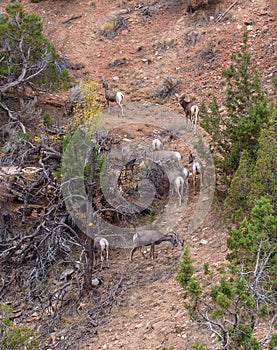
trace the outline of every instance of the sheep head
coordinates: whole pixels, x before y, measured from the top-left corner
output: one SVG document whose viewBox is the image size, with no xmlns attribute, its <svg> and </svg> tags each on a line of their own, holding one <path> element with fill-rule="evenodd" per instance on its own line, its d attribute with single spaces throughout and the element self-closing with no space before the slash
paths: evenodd
<svg viewBox="0 0 277 350">
<path fill-rule="evenodd" d="M 190 98 L 184 93 L 183 93 L 180 95 L 176 93 L 175 96 L 176 97 L 178 102 L 178 105 L 179 107 L 184 100 L 187 104 L 188 103 L 190 102 Z"/>
<path fill-rule="evenodd" d="M 194 161 L 196 157 L 191 153 L 190 152 L 189 159 L 189 164 L 193 163 L 193 161 Z"/>
</svg>

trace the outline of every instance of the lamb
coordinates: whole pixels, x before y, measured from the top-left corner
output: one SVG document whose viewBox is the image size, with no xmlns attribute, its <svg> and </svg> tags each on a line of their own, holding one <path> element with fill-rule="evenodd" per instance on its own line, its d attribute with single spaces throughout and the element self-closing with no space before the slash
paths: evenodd
<svg viewBox="0 0 277 350">
<path fill-rule="evenodd" d="M 159 139 L 154 139 L 152 142 L 152 147 L 153 151 L 159 150 L 163 150 L 164 146 L 161 140 Z"/>
<path fill-rule="evenodd" d="M 195 103 L 185 99 L 185 94 L 180 94 L 182 95 L 176 94 L 175 95 L 178 101 L 178 106 L 182 106 L 184 110 L 186 117 L 187 118 L 196 126 L 198 122 L 199 108 Z"/>
<path fill-rule="evenodd" d="M 133 255 L 136 250 L 140 249 L 141 254 L 145 257 L 145 256 L 141 249 L 144 246 L 151 246 L 150 251 L 150 258 L 154 259 L 154 246 L 159 244 L 165 241 L 171 242 L 174 246 L 178 245 L 183 247 L 183 243 L 181 242 L 176 234 L 167 235 L 157 230 L 144 230 L 146 231 L 141 231 L 134 234 L 133 237 L 133 243 L 134 247 L 132 249 L 130 255 L 130 261 L 134 260 L 133 259 Z"/>
<path fill-rule="evenodd" d="M 94 252 L 94 268 L 96 265 L 96 257 L 97 255 L 100 256 L 101 264 L 101 271 L 102 269 L 104 260 L 106 259 L 104 258 L 106 257 L 107 265 L 109 266 L 108 262 L 109 256 L 109 244 L 107 239 L 103 237 L 99 236 L 96 236 L 94 239 L 93 254 Z"/>
<path fill-rule="evenodd" d="M 117 104 L 121 109 L 121 114 L 123 118 L 123 109 L 122 102 L 124 98 L 124 94 L 120 91 L 116 92 L 113 91 L 108 88 L 108 84 L 105 80 L 105 82 L 103 82 L 103 87 L 105 90 L 105 96 L 108 108 L 108 112 L 110 113 L 110 102 L 116 102 Z"/>
<path fill-rule="evenodd" d="M 200 175 L 200 187 L 203 187 L 204 180 L 203 175 L 203 171 L 202 166 L 200 162 L 196 160 L 196 157 L 191 153 L 190 152 L 189 159 L 189 164 L 193 163 L 192 164 L 192 174 L 193 180 L 194 194 L 195 192 L 196 178 L 196 174 L 199 173 Z"/>
</svg>

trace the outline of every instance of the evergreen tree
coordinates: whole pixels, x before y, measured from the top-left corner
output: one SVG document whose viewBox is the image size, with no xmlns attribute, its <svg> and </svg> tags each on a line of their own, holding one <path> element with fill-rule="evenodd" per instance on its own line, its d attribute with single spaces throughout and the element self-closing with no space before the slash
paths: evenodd
<svg viewBox="0 0 277 350">
<path fill-rule="evenodd" d="M 54 47 L 43 35 L 43 25 L 39 16 L 35 14 L 29 14 L 23 10 L 23 6 L 19 1 L 5 6 L 6 13 L 0 17 L 0 51 L 1 55 L 0 66 L 0 92 L 4 93 L 9 89 L 27 83 L 35 83 L 40 86 L 43 86 L 54 89 L 68 83 L 68 73 L 64 66 L 58 58 L 58 55 Z"/>
<path fill-rule="evenodd" d="M 247 150 L 242 153 L 240 160 L 239 166 L 233 178 L 230 186 L 228 190 L 228 194 L 224 206 L 224 212 L 226 216 L 226 220 L 231 222 L 236 223 L 240 221 L 247 215 L 249 210 L 248 203 L 248 198 L 250 190 L 251 183 L 252 169 L 253 166 Z"/>
<path fill-rule="evenodd" d="M 218 154 L 217 160 L 218 170 L 225 174 L 229 182 L 239 165 L 239 160 L 241 155 L 244 150 L 248 151 L 249 157 L 255 159 L 258 147 L 258 139 L 260 135 L 261 128 L 266 125 L 270 111 L 268 107 L 268 101 L 260 83 L 258 73 L 251 63 L 251 56 L 249 52 L 248 37 L 247 31 L 243 36 L 240 53 L 231 55 L 232 62 L 230 66 L 222 72 L 227 82 L 225 105 L 225 112 L 220 111 L 218 103 L 214 97 L 210 107 L 212 113 L 205 115 L 201 124 L 212 137 L 215 154 Z"/>
<path fill-rule="evenodd" d="M 180 263 L 177 279 L 186 292 L 184 296 L 185 306 L 193 320 L 203 326 L 204 325 L 216 335 L 223 350 L 261 350 L 267 343 L 269 350 L 277 346 L 277 339 L 273 332 L 277 318 L 276 309 L 276 281 L 277 259 L 276 255 L 277 241 L 277 218 L 274 214 L 274 208 L 267 197 L 262 197 L 257 201 L 248 218 L 243 220 L 237 229 L 233 229 L 228 241 L 228 246 L 230 250 L 228 257 L 230 264 L 221 269 L 221 279 L 209 289 L 201 289 L 203 282 L 194 277 L 192 273 L 192 262 L 186 250 L 184 256 L 184 261 Z M 209 271 L 209 284 L 213 277 Z M 186 262 L 190 266 L 187 269 Z"/>
<path fill-rule="evenodd" d="M 252 207 L 255 199 L 259 198 L 264 195 L 269 195 L 271 199 L 271 203 L 275 205 L 275 214 L 277 211 L 277 144 L 277 118 L 275 113 L 269 123 L 268 128 L 263 129 L 259 141 L 259 149 L 257 155 L 257 160 L 254 169 L 252 177 L 250 194 L 249 195 L 249 207 Z"/>
<path fill-rule="evenodd" d="M 244 263 L 246 268 L 255 264 L 256 257 L 259 249 L 261 249 L 260 245 L 261 243 L 263 247 L 260 253 L 263 253 L 263 250 L 270 251 L 274 260 L 275 258 L 274 253 L 277 247 L 277 217 L 274 212 L 274 208 L 268 196 L 264 196 L 257 200 L 254 207 L 251 210 L 249 219 L 246 218 L 242 220 L 238 228 L 233 228 L 227 241 L 227 245 L 231 252 L 228 256 L 228 258 L 231 262 Z M 276 270 L 277 266 L 273 264 L 269 264 L 268 268 Z"/>
</svg>

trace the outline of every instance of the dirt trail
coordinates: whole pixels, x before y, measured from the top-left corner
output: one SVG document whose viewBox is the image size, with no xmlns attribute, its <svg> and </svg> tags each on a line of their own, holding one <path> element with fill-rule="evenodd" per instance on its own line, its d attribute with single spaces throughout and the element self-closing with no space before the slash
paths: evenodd
<svg viewBox="0 0 277 350">
<path fill-rule="evenodd" d="M 101 271 L 97 270 L 96 275 L 104 280 L 104 285 L 99 290 L 110 284 L 120 281 L 120 287 L 123 291 L 123 298 L 112 309 L 110 315 L 106 317 L 106 322 L 98 326 L 98 335 L 81 343 L 79 349 L 142 349 L 160 349 L 164 346 L 180 349 L 189 344 L 193 344 L 198 335 L 204 342 L 209 343 L 210 333 L 204 330 L 200 331 L 189 319 L 182 302 L 182 291 L 175 279 L 175 270 L 181 257 L 182 252 L 180 248 L 173 248 L 169 243 L 164 243 L 156 247 L 155 253 L 157 257 L 154 261 L 149 259 L 145 260 L 138 252 L 135 253 L 133 263 L 129 262 L 130 249 L 112 249 L 110 267 Z M 189 233 L 191 222 L 199 203 L 204 203 L 203 198 L 207 197 L 207 186 L 201 189 L 200 195 L 199 178 L 197 184 L 197 192 L 195 196 L 190 178 L 189 191 L 187 200 L 181 208 L 175 195 L 172 199 L 173 204 L 167 204 L 163 221 L 164 226 L 173 227 L 175 232 L 190 246 L 190 251 L 196 263 L 196 269 L 201 273 L 204 262 L 208 262 L 213 269 L 223 260 L 226 253 L 226 234 L 222 228 L 219 220 L 210 212 L 204 222 L 194 231 Z M 117 107 L 113 107 L 110 114 L 104 115 L 104 124 L 107 129 L 113 129 L 120 124 L 124 124 L 116 134 L 120 138 L 126 137 L 131 140 L 143 140 L 147 145 L 153 138 L 155 132 L 161 131 L 161 126 L 157 126 L 157 118 L 164 118 L 170 125 L 179 115 L 168 114 L 168 110 L 159 106 L 143 106 L 139 104 L 125 105 L 125 118 L 116 117 Z M 187 161 L 190 150 L 185 141 L 176 137 L 170 143 L 168 136 L 163 136 L 163 141 L 167 149 L 174 149 L 179 145 L 179 149 L 183 156 L 183 164 L 188 166 Z M 140 111 L 140 117 L 147 118 L 147 122 L 145 125 L 133 123 L 137 119 L 132 117 Z M 129 115 L 131 120 L 127 120 Z"/>
<path fill-rule="evenodd" d="M 182 291 L 175 279 L 175 269 L 181 257 L 181 248 L 172 248 L 170 244 L 165 243 L 156 247 L 157 258 L 153 261 L 149 259 L 145 260 L 137 251 L 132 263 L 128 262 L 130 249 L 112 251 L 110 268 L 102 271 L 99 276 L 103 279 L 105 284 L 122 279 L 122 285 L 125 290 L 122 302 L 113 308 L 107 322 L 98 327 L 98 336 L 87 340 L 81 344 L 79 349 L 139 349 L 143 350 L 152 349 L 160 349 L 164 346 L 172 346 L 176 349 L 181 349 L 198 339 L 211 344 L 210 333 L 204 330 L 199 330 L 189 319 L 182 302 Z M 223 260 L 226 253 L 225 241 L 226 237 L 222 230 L 217 230 L 218 222 L 214 221 L 214 216 L 208 216 L 204 225 L 191 235 L 188 235 L 186 229 L 197 204 L 199 197 L 193 195 L 192 188 L 189 192 L 189 198 L 186 210 L 187 216 L 181 218 L 175 232 L 189 244 L 191 253 L 196 262 L 196 269 L 200 271 L 204 262 L 211 262 L 211 268 L 215 268 Z"/>
</svg>

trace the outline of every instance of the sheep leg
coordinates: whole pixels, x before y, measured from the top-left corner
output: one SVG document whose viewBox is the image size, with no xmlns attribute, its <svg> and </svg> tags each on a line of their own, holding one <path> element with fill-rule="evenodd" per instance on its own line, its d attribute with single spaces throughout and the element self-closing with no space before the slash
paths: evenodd
<svg viewBox="0 0 277 350">
<path fill-rule="evenodd" d="M 142 251 L 142 247 L 135 247 L 131 250 L 130 257 L 130 261 L 134 260 L 133 259 L 133 255 L 134 253 L 138 248 L 140 251 L 140 252 L 145 259 L 147 259 L 147 258 L 143 252 Z"/>
<path fill-rule="evenodd" d="M 175 184 L 175 191 L 177 195 L 179 198 L 179 207 L 181 204 L 181 198 L 180 189 L 176 183 Z"/>
<path fill-rule="evenodd" d="M 103 268 L 103 264 L 104 260 L 103 251 L 101 251 L 101 255 L 100 258 L 101 262 L 100 267 L 101 271 Z"/>
<path fill-rule="evenodd" d="M 146 257 L 142 250 L 142 247 L 139 247 L 140 252 L 142 256 L 146 259 L 147 259 L 147 255 Z"/>
<path fill-rule="evenodd" d="M 194 195 L 196 195 L 196 174 L 193 174 L 193 181 Z"/>
<path fill-rule="evenodd" d="M 194 134 L 196 133 L 196 128 L 197 120 L 197 116 L 195 113 L 193 120 Z"/>
<path fill-rule="evenodd" d="M 185 181 L 185 187 L 186 185 L 185 193 L 188 193 L 189 184 L 188 180 L 188 176 Z"/>
<path fill-rule="evenodd" d="M 132 263 L 133 257 L 134 252 L 138 249 L 138 247 L 134 247 L 131 251 L 130 256 L 130 260 Z"/>
<path fill-rule="evenodd" d="M 191 128 L 193 128 L 194 120 L 193 116 L 190 111 L 189 115 L 189 119 L 191 124 Z"/>
<path fill-rule="evenodd" d="M 203 187 L 204 181 L 203 177 L 203 173 L 201 170 L 200 175 L 200 187 Z"/>
<path fill-rule="evenodd" d="M 121 109 L 121 115 L 123 118 L 123 107 L 119 102 L 119 106 Z"/>
<path fill-rule="evenodd" d="M 93 269 L 95 269 L 96 265 L 96 255 L 93 251 Z"/>
<path fill-rule="evenodd" d="M 194 118 L 194 122 L 196 128 L 196 126 L 198 121 L 198 117 L 196 113 L 195 113 Z"/>
<path fill-rule="evenodd" d="M 182 202 L 182 198 L 181 193 L 182 192 L 181 187 L 178 192 L 179 200 L 179 205 L 180 207 L 182 203 L 180 202 Z"/>
<path fill-rule="evenodd" d="M 171 185 L 171 190 L 170 197 L 173 197 L 174 187 L 175 186 Z"/>
<path fill-rule="evenodd" d="M 152 260 L 154 260 L 154 248 L 155 244 L 153 243 L 151 244 L 150 253 L 150 259 L 152 255 Z"/>
<path fill-rule="evenodd" d="M 106 256 L 107 266 L 109 269 L 109 256 L 108 247 L 106 247 Z"/>
<path fill-rule="evenodd" d="M 180 207 L 182 203 L 182 199 L 184 191 L 184 183 L 182 183 L 181 185 L 180 194 L 179 205 Z"/>
</svg>

